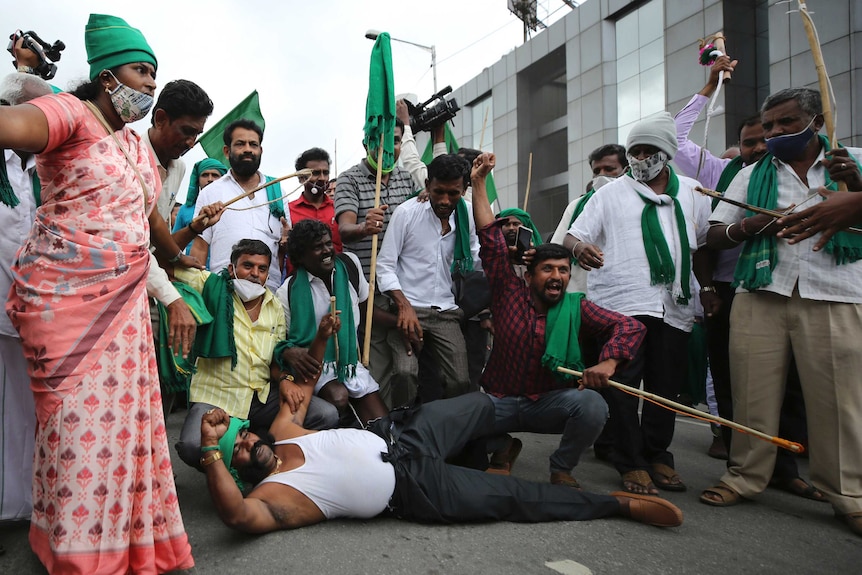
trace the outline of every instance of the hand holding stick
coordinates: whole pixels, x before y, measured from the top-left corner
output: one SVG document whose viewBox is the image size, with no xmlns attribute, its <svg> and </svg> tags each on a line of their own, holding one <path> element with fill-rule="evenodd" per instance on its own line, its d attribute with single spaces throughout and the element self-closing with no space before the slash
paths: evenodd
<svg viewBox="0 0 862 575">
<path fill-rule="evenodd" d="M 330 312 L 334 320 L 336 317 L 336 298 L 333 294 L 330 299 Z M 338 336 L 337 332 L 333 334 L 336 360 L 337 363 L 339 354 L 339 347 Z"/>
</svg>

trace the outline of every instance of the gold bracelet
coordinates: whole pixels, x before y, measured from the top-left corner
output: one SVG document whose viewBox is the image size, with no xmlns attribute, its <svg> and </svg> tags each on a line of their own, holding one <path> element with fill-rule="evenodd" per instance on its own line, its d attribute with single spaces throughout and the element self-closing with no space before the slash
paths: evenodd
<svg viewBox="0 0 862 575">
<path fill-rule="evenodd" d="M 207 467 L 210 465 L 223 458 L 221 451 L 210 451 L 204 456 L 200 459 L 200 465 L 203 467 Z"/>
</svg>

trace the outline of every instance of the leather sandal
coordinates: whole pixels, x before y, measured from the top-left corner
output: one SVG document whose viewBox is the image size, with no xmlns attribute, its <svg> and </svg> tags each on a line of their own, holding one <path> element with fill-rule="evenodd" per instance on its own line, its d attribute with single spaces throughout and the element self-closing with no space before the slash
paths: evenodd
<svg viewBox="0 0 862 575">
<path fill-rule="evenodd" d="M 628 501 L 628 511 L 623 505 L 623 514 L 639 522 L 650 525 L 662 527 L 673 527 L 681 525 L 683 521 L 683 513 L 678 507 L 660 497 L 617 491 L 609 494 Z"/>
<path fill-rule="evenodd" d="M 652 465 L 652 471 L 651 476 L 653 481 L 659 489 L 677 492 L 683 492 L 688 489 L 674 469 L 664 464 L 657 463 Z"/>
<path fill-rule="evenodd" d="M 722 507 L 727 507 L 736 505 L 742 501 L 742 496 L 737 492 L 721 481 L 719 484 L 704 490 L 699 498 L 701 502 L 711 506 Z M 712 494 L 717 500 L 707 496 Z"/>
<path fill-rule="evenodd" d="M 623 488 L 626 493 L 643 494 L 632 490 L 627 484 L 633 484 L 641 487 L 647 490 L 647 495 L 658 495 L 658 490 L 652 481 L 649 474 L 644 470 L 635 470 L 626 472 L 622 476 Z"/>
</svg>

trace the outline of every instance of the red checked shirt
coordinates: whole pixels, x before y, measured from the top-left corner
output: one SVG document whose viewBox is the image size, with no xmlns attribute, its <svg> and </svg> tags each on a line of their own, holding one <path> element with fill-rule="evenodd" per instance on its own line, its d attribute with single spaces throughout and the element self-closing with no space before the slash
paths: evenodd
<svg viewBox="0 0 862 575">
<path fill-rule="evenodd" d="M 343 249 L 338 226 L 335 218 L 334 201 L 324 194 L 323 200 L 319 207 L 308 202 L 303 195 L 288 204 L 289 208 L 291 224 L 294 225 L 301 220 L 312 219 L 318 220 L 325 224 L 330 228 L 333 245 L 336 253 L 342 253 Z M 293 267 L 288 258 L 286 258 L 284 278 L 288 276 L 294 271 Z"/>
<path fill-rule="evenodd" d="M 479 230 L 480 257 L 492 291 L 491 311 L 493 315 L 494 333 L 493 349 L 481 379 L 481 384 L 487 392 L 499 397 L 510 396 L 526 396 L 532 398 L 553 390 L 573 386 L 573 382 L 562 381 L 540 363 L 545 350 L 546 315 L 541 315 L 533 308 L 529 286 L 513 272 L 502 228 L 503 220 L 499 220 Z M 583 298 L 581 305 L 580 339 L 589 338 L 604 342 L 599 359 L 600 362 L 611 358 L 623 360 L 633 359 L 645 335 L 645 327 L 635 319 L 600 307 Z"/>
</svg>

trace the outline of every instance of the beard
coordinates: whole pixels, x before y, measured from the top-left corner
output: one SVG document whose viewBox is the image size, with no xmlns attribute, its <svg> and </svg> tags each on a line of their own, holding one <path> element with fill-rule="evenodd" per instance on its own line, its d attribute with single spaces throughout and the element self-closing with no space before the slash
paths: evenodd
<svg viewBox="0 0 862 575">
<path fill-rule="evenodd" d="M 231 153 L 228 158 L 232 170 L 239 176 L 245 178 L 251 177 L 253 175 L 258 171 L 261 160 L 261 156 L 248 153 L 240 155 Z"/>
<path fill-rule="evenodd" d="M 250 463 L 237 471 L 240 477 L 244 482 L 256 485 L 266 478 L 271 473 L 271 469 L 267 466 L 265 458 L 261 457 L 261 450 L 267 448 L 274 454 L 275 439 L 273 435 L 268 432 L 260 436 L 260 440 L 254 444 L 251 454 Z"/>
</svg>

